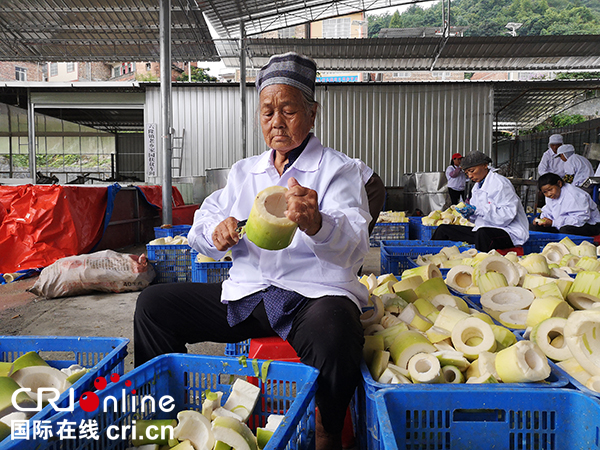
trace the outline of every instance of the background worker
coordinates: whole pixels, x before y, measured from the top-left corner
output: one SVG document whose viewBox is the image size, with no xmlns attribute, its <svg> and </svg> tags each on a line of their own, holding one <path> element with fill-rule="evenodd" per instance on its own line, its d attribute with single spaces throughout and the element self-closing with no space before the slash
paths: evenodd
<svg viewBox="0 0 600 450">
<path fill-rule="evenodd" d="M 447 186 L 451 204 L 454 205 L 460 203 L 461 199 L 465 200 L 465 187 L 467 178 L 461 167 L 462 154 L 458 153 L 452 154 L 452 159 L 450 164 L 447 168 L 445 172 L 447 180 Z"/>
<path fill-rule="evenodd" d="M 536 231 L 557 232 L 585 236 L 594 236 L 600 234 L 600 213 L 597 206 L 588 193 L 565 182 L 557 174 L 547 173 L 538 178 L 538 187 L 546 198 L 546 203 L 541 212 L 540 217 L 535 219 L 531 229 Z"/>
<path fill-rule="evenodd" d="M 564 181 L 572 184 L 577 187 L 581 187 L 586 180 L 594 174 L 593 166 L 588 159 L 581 155 L 576 154 L 573 145 L 569 144 L 564 144 L 558 148 L 557 154 L 564 163 L 565 176 L 563 176 Z"/>
<path fill-rule="evenodd" d="M 546 173 L 554 173 L 562 177 L 565 173 L 564 168 L 564 162 L 558 157 L 557 152 L 558 148 L 563 144 L 563 137 L 559 134 L 554 134 L 549 137 L 548 146 L 548 150 L 545 151 L 538 166 L 538 175 L 540 176 Z"/>
<path fill-rule="evenodd" d="M 317 64 L 304 56 L 292 52 L 273 56 L 258 74 L 256 84 L 259 95 L 259 120 L 268 151 L 239 161 L 231 167 L 226 186 L 207 197 L 195 214 L 193 225 L 188 235 L 189 244 L 200 253 L 218 260 L 230 249 L 233 261 L 228 279 L 221 283 L 187 283 L 157 284 L 142 291 L 137 302 L 134 322 L 135 366 L 161 354 L 186 352 L 186 344 L 205 341 L 235 343 L 251 338 L 278 336 L 290 343 L 302 362 L 319 369 L 315 439 L 316 450 L 341 450 L 341 435 L 348 406 L 361 377 L 360 367 L 364 339 L 360 316 L 362 306 L 366 306 L 369 291 L 358 280 L 357 274 L 369 249 L 368 224 L 371 219 L 364 182 L 356 162 L 342 153 L 324 146 L 311 131 L 315 121 L 318 104 L 314 99 Z M 287 187 L 285 216 L 299 226 L 289 247 L 276 251 L 262 249 L 238 233 L 238 221 L 248 218 L 257 193 L 274 185 Z"/>
<path fill-rule="evenodd" d="M 490 169 L 491 158 L 479 151 L 472 151 L 462 159 L 461 166 L 467 176 L 474 184 L 469 203 L 463 208 L 456 209 L 462 216 L 474 222 L 474 227 L 455 225 L 439 225 L 432 237 L 433 240 L 442 240 L 465 241 L 472 244 L 480 251 L 486 252 L 492 249 L 502 249 L 520 246 L 526 242 L 529 237 L 529 223 L 522 205 L 511 182 L 505 177 Z"/>
</svg>

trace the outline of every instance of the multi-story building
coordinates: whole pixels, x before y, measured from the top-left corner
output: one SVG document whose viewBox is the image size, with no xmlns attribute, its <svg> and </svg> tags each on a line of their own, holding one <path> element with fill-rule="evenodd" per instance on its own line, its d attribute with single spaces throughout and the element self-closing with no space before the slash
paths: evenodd
<svg viewBox="0 0 600 450">
<path fill-rule="evenodd" d="M 4 62 L 0 62 L 0 81 L 43 81 L 43 70 L 44 64 L 39 63 L 16 61 L 8 61 Z"/>
</svg>

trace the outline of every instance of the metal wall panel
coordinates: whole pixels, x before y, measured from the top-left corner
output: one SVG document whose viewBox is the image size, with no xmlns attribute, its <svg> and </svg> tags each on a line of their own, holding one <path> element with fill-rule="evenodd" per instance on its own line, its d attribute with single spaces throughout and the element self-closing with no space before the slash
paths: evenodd
<svg viewBox="0 0 600 450">
<path fill-rule="evenodd" d="M 479 149 L 490 154 L 492 149 L 493 87 L 487 83 L 462 83 L 364 84 L 334 84 L 317 86 L 317 99 L 321 105 L 314 131 L 324 144 L 364 161 L 381 176 L 387 186 L 400 186 L 403 173 L 444 171 L 453 153 Z M 178 136 L 185 127 L 184 158 L 181 176 L 202 176 L 208 168 L 229 167 L 241 157 L 239 84 L 228 86 L 173 86 L 173 125 Z M 254 87 L 249 85 L 247 95 L 247 111 L 248 117 L 247 156 L 259 154 L 266 149 L 259 126 L 255 124 L 255 112 L 258 100 Z M 146 123 L 156 123 L 160 126 L 160 92 L 158 87 L 148 87 L 145 107 Z M 147 181 L 160 183 L 159 178 Z"/>
</svg>

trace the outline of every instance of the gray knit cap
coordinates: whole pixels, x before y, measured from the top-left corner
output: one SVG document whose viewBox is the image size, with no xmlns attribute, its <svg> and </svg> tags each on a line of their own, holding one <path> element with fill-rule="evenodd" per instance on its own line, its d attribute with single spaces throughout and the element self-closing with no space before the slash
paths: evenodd
<svg viewBox="0 0 600 450">
<path fill-rule="evenodd" d="M 300 89 L 307 98 L 314 100 L 316 72 L 316 64 L 313 60 L 309 58 L 294 52 L 289 52 L 284 54 L 274 55 L 270 58 L 268 63 L 261 69 L 256 78 L 256 87 L 259 94 L 265 87 L 275 84 L 286 84 Z"/>
<path fill-rule="evenodd" d="M 483 164 L 488 164 L 492 162 L 491 158 L 480 151 L 471 151 L 465 156 L 463 158 L 461 162 L 461 167 L 463 170 Z"/>
</svg>

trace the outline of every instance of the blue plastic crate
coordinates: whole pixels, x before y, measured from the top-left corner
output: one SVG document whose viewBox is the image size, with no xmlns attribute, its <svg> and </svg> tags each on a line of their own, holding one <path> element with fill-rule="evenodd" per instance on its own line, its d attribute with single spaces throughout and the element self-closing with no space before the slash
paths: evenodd
<svg viewBox="0 0 600 450">
<path fill-rule="evenodd" d="M 553 364 L 551 374 L 546 381 L 535 383 L 509 383 L 487 384 L 468 384 L 464 383 L 458 384 L 407 384 L 393 385 L 376 382 L 372 377 L 367 366 L 363 361 L 361 365 L 362 380 L 356 391 L 352 413 L 354 418 L 353 422 L 358 425 L 357 433 L 361 449 L 376 450 L 382 448 L 382 439 L 379 429 L 378 416 L 376 406 L 376 394 L 382 390 L 393 390 L 400 391 L 403 397 L 412 397 L 413 393 L 426 385 L 428 390 L 435 392 L 440 389 L 452 392 L 461 392 L 465 395 L 476 392 L 484 392 L 492 396 L 497 390 L 512 388 L 516 390 L 533 388 L 543 390 L 568 386 L 568 380 Z M 492 447 L 480 447 L 483 449 Z"/>
<path fill-rule="evenodd" d="M 409 233 L 410 239 L 423 240 L 431 240 L 433 234 L 437 228 L 437 226 L 426 226 L 422 224 L 422 217 L 409 217 Z"/>
<path fill-rule="evenodd" d="M 466 242 L 459 241 L 443 240 L 414 240 L 384 240 L 380 242 L 380 246 L 397 247 L 407 246 L 418 247 L 432 246 L 435 247 L 447 247 L 456 246 L 463 251 L 463 249 L 474 248 L 475 246 Z"/>
<path fill-rule="evenodd" d="M 155 234 L 155 238 L 172 237 L 179 236 L 183 236 L 187 237 L 188 233 L 191 228 L 191 225 L 174 225 L 168 228 L 158 227 L 154 227 Z"/>
<path fill-rule="evenodd" d="M 439 253 L 446 245 L 436 246 L 404 246 L 392 247 L 385 245 L 380 249 L 381 270 L 381 274 L 391 273 L 395 275 L 401 275 L 402 271 L 412 268 L 416 266 L 414 259 L 420 255 L 433 254 Z M 462 252 L 471 248 L 467 245 L 459 248 Z M 441 242 L 453 242 L 451 241 L 438 241 Z"/>
<path fill-rule="evenodd" d="M 204 262 L 200 263 L 196 262 L 194 257 L 192 261 L 192 281 L 202 283 L 215 283 L 226 280 L 229 276 L 229 271 L 232 266 L 232 261 L 214 262 Z"/>
<path fill-rule="evenodd" d="M 568 236 L 576 245 L 586 241 L 594 243 L 594 238 L 592 237 L 571 235 L 558 233 L 554 233 L 530 231 L 528 241 L 523 244 L 523 249 L 525 254 L 534 253 L 538 253 L 542 251 L 546 244 L 553 242 L 558 242 Z"/>
<path fill-rule="evenodd" d="M 199 355 L 170 354 L 160 356 L 129 372 L 115 383 L 109 384 L 107 388 L 97 393 L 101 405 L 111 396 L 117 400 L 117 413 L 113 409 L 114 403 L 109 401 L 109 413 L 101 407 L 91 412 L 85 412 L 78 403 L 72 413 L 65 412 L 54 416 L 50 423 L 52 429 L 57 430 L 61 421 L 65 420 L 79 424 L 83 420 L 98 424 L 98 441 L 84 436 L 77 439 L 50 440 L 36 439 L 17 441 L 15 447 L 21 450 L 39 449 L 66 450 L 100 449 L 105 450 L 124 450 L 131 446 L 129 435 L 132 429 L 124 430 L 123 426 L 131 425 L 133 420 L 150 419 L 175 419 L 179 411 L 191 409 L 201 411 L 202 394 L 206 389 L 223 392 L 223 404 L 229 395 L 234 377 L 256 377 L 255 369 L 249 361 L 245 367 L 236 358 L 218 357 Z M 261 397 L 247 423 L 252 430 L 265 425 L 268 416 L 273 413 L 285 414 L 286 418 L 266 445 L 265 450 L 294 449 L 306 450 L 313 446 L 315 423 L 315 404 L 314 399 L 318 370 L 302 364 L 272 361 L 264 383 L 259 373 L 255 381 L 261 389 Z M 166 396 L 173 397 L 173 411 L 166 412 L 158 406 L 159 400 Z M 114 430 L 123 430 L 125 439 L 111 439 L 106 430 Z M 143 398 L 156 400 L 155 408 L 140 408 Z M 258 360 L 258 368 L 262 367 L 264 360 Z"/>
<path fill-rule="evenodd" d="M 397 222 L 389 223 L 380 222 L 375 224 L 374 228 L 370 236 L 370 246 L 375 247 L 379 246 L 380 241 L 387 240 L 404 240 L 409 238 L 409 222 L 403 223 Z"/>
<path fill-rule="evenodd" d="M 155 269 L 156 277 L 153 283 L 161 283 L 184 282 L 192 281 L 191 247 L 188 245 L 148 245 L 146 246 L 148 259 Z"/>
<path fill-rule="evenodd" d="M 444 385 L 434 390 L 421 385 L 407 396 L 407 391 L 391 390 L 381 390 L 375 397 L 381 432 L 381 443 L 384 450 L 407 449 L 481 450 L 487 449 L 504 450 L 600 450 L 600 402 L 575 390 L 565 389 L 499 389 L 489 392 L 480 390 L 470 392 L 453 390 Z"/>
<path fill-rule="evenodd" d="M 248 356 L 249 352 L 250 345 L 251 339 L 247 339 L 247 340 L 236 343 L 226 343 L 226 347 L 224 352 L 225 356 L 235 357 L 244 356 Z"/>
<path fill-rule="evenodd" d="M 51 366 L 58 369 L 66 368 L 74 364 L 78 364 L 90 370 L 67 391 L 63 392 L 56 403 L 59 408 L 68 407 L 70 390 L 72 390 L 76 402 L 85 391 L 95 391 L 94 381 L 97 377 L 110 375 L 115 373 L 121 376 L 124 372 L 124 360 L 127 354 L 127 347 L 129 340 L 124 338 L 102 337 L 43 336 L 0 336 L 0 362 L 11 362 L 27 352 L 35 351 Z M 51 405 L 47 406 L 33 416 L 30 420 L 45 420 L 57 414 Z M 10 448 L 8 438 L 0 444 L 0 449 Z"/>
</svg>

